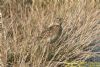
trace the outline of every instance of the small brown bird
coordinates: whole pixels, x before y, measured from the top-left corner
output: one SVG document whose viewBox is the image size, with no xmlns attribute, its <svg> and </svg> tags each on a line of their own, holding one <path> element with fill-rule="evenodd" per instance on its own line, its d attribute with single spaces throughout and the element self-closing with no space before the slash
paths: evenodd
<svg viewBox="0 0 100 67">
<path fill-rule="evenodd" d="M 61 18 L 57 18 L 55 22 L 56 23 L 52 25 L 42 32 L 39 38 L 43 39 L 44 40 L 45 40 L 50 43 L 54 43 L 60 36 L 62 32 L 62 28 L 61 23 L 62 25 Z"/>
</svg>

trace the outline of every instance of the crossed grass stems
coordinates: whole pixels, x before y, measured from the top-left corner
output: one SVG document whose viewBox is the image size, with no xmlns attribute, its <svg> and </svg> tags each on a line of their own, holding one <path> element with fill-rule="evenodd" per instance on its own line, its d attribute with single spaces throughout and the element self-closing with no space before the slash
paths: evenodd
<svg viewBox="0 0 100 67">
<path fill-rule="evenodd" d="M 28 3 L 28 5 L 27 6 L 23 6 L 23 5 L 23 1 L 10 1 L 6 1 L 3 6 L 3 11 L 2 11 L 5 17 L 4 16 L 5 21 L 4 19 L 5 30 L 4 37 L 6 36 L 6 37 L 3 41 L 5 42 L 3 42 L 5 46 L 3 47 L 7 53 L 7 58 L 4 58 L 4 60 L 6 59 L 7 64 L 13 64 L 13 65 L 17 63 L 20 65 L 23 65 L 24 61 L 25 63 L 29 63 L 29 65 L 33 64 L 32 66 L 36 67 L 43 66 L 49 66 L 53 67 L 54 65 L 56 66 L 59 64 L 52 61 L 59 62 L 61 62 L 79 60 L 83 60 L 87 58 L 87 56 L 91 55 L 91 53 L 89 49 L 91 49 L 95 44 L 94 45 L 90 46 L 92 42 L 97 39 L 100 35 L 100 25 L 97 23 L 100 22 L 96 19 L 100 18 L 98 7 L 99 8 L 98 2 L 97 4 L 94 0 L 90 1 L 82 2 L 82 5 L 81 2 L 75 1 L 70 2 L 72 1 L 65 2 L 61 1 L 62 2 L 55 0 L 56 1 L 51 1 L 49 2 L 43 1 L 43 5 L 41 0 L 41 2 L 33 0 L 37 3 L 33 4 L 32 4 L 34 8 L 33 10 L 31 5 L 30 9 L 29 6 L 29 4 L 30 2 L 25 3 L 24 5 Z M 43 25 L 48 27 L 49 23 L 53 21 L 56 15 L 57 17 L 61 16 L 63 18 L 64 18 L 62 34 L 61 35 L 55 43 L 51 44 L 46 42 L 42 42 L 42 43 L 36 39 L 37 34 L 42 30 L 42 27 Z M 84 53 L 85 49 L 88 53 Z M 19 10 L 19 12 L 17 13 L 15 12 Z M 81 5 L 81 7 L 77 7 L 80 5 Z M 48 10 L 48 8 L 50 9 L 52 10 Z M 34 11 L 30 11 L 31 9 Z M 90 47 L 88 50 L 89 45 Z M 89 4 L 84 4 L 87 3 Z M 17 8 L 20 7 L 19 9 Z M 48 48 L 51 47 L 53 48 Z M 42 4 L 42 8 L 41 6 Z M 51 4 L 51 8 L 50 6 Z M 95 9 L 94 7 L 95 5 Z M 10 10 L 9 8 L 10 6 Z M 17 15 L 18 13 L 18 17 Z M 48 6 L 45 6 L 46 5 Z M 68 8 L 65 8 L 66 7 Z M 84 7 L 86 8 L 83 8 Z M 16 9 L 13 9 L 14 8 Z M 63 8 L 65 9 L 62 9 Z"/>
</svg>

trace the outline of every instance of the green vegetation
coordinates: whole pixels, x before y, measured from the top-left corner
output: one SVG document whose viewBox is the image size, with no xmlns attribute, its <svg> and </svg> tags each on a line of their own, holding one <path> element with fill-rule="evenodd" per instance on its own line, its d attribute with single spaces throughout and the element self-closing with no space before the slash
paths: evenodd
<svg viewBox="0 0 100 67">
<path fill-rule="evenodd" d="M 65 67 L 99 67 L 100 66 L 100 62 L 72 62 L 70 63 L 64 63 L 66 64 Z"/>
</svg>

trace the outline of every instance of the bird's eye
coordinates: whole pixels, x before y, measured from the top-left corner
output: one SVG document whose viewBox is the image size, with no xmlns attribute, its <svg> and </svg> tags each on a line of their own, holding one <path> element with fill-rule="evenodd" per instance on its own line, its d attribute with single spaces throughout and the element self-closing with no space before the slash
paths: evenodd
<svg viewBox="0 0 100 67">
<path fill-rule="evenodd" d="M 63 19 L 61 18 L 57 18 L 58 21 L 61 21 Z"/>
<path fill-rule="evenodd" d="M 57 20 L 60 20 L 60 18 L 57 18 Z"/>
</svg>

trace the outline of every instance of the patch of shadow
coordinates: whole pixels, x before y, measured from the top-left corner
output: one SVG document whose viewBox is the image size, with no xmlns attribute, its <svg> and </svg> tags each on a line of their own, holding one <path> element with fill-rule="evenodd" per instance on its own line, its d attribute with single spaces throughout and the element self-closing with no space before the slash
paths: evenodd
<svg viewBox="0 0 100 67">
<path fill-rule="evenodd" d="M 100 46 L 98 46 L 94 47 L 95 48 L 91 51 L 94 52 L 100 52 Z"/>
<path fill-rule="evenodd" d="M 96 57 L 91 57 L 85 60 L 87 62 L 100 62 L 100 56 L 94 56 Z"/>
<path fill-rule="evenodd" d="M 92 41 L 88 46 L 83 49 L 84 51 L 88 51 L 91 50 L 93 52 L 100 52 L 100 39 L 96 39 Z"/>
</svg>

